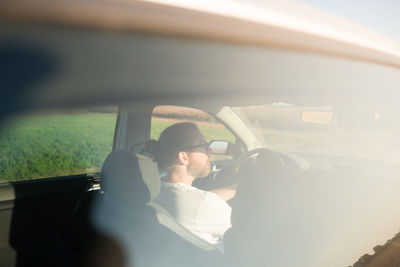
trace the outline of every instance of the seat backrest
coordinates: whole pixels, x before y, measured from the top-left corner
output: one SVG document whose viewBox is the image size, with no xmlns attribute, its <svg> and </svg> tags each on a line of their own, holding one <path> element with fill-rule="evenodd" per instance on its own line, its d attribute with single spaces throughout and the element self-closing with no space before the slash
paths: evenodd
<svg viewBox="0 0 400 267">
<path fill-rule="evenodd" d="M 135 207 L 147 204 L 147 207 L 151 207 L 155 212 L 158 222 L 194 246 L 205 251 L 210 251 L 216 248 L 216 247 L 195 235 L 183 226 L 161 206 L 151 200 L 156 198 L 160 191 L 160 177 L 157 166 L 150 157 L 137 154 L 136 155 L 125 151 L 113 151 L 107 158 L 103 166 L 101 186 L 107 197 L 113 202 L 117 204 L 119 210 L 129 216 L 127 213 Z"/>
<path fill-rule="evenodd" d="M 147 267 L 160 265 L 159 259 L 151 255 L 152 252 L 160 250 L 167 242 L 161 242 L 162 235 L 165 230 L 158 222 L 156 212 L 150 207 L 146 205 L 154 197 L 158 194 L 160 186 L 159 178 L 146 180 L 143 178 L 149 173 L 158 177 L 157 167 L 149 158 L 123 151 L 112 151 L 103 164 L 101 180 L 101 186 L 103 193 L 96 202 L 92 210 L 92 217 L 94 225 L 97 231 L 103 236 L 109 237 L 113 240 L 122 248 L 125 261 L 129 263 L 128 266 L 145 266 Z"/>
<path fill-rule="evenodd" d="M 122 204 L 133 205 L 142 205 L 147 203 L 153 199 L 159 194 L 160 188 L 160 179 L 156 164 L 150 158 L 136 154 L 137 155 L 124 151 L 113 151 L 107 158 L 104 163 L 102 171 L 102 175 L 101 186 L 103 191 L 113 200 Z"/>
</svg>

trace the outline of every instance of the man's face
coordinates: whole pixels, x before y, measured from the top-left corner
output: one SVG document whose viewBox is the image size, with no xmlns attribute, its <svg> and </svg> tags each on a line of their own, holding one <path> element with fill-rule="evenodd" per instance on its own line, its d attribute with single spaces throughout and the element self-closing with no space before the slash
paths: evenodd
<svg viewBox="0 0 400 267">
<path fill-rule="evenodd" d="M 200 152 L 190 152 L 188 153 L 189 157 L 189 163 L 187 166 L 187 170 L 188 174 L 194 177 L 199 178 L 205 177 L 209 175 L 210 171 L 210 164 L 209 157 L 208 153 Z"/>
</svg>

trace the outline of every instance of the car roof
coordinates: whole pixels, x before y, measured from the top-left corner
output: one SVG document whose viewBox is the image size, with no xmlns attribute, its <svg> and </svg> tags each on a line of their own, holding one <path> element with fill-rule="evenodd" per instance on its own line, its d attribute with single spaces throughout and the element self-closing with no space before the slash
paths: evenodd
<svg viewBox="0 0 400 267">
<path fill-rule="evenodd" d="M 82 1 L 21 0 L 23 1 L 2 1 L 0 11 L 2 19 L 76 26 L 83 26 L 116 31 L 129 31 L 144 32 L 230 42 L 262 46 L 296 49 L 319 53 L 331 54 L 375 62 L 400 67 L 400 45 L 389 39 L 352 22 L 345 20 L 303 3 L 292 1 L 222 1 L 192 1 L 158 0 L 134 1 L 124 0 Z"/>
<path fill-rule="evenodd" d="M 194 105 L 201 102 L 210 105 L 239 105 L 271 102 L 278 98 L 284 102 L 310 104 L 328 104 L 345 99 L 358 99 L 362 103 L 375 100 L 377 96 L 391 95 L 392 102 L 400 82 L 400 45 L 362 27 L 301 3 L 291 2 L 276 3 L 269 1 L 262 5 L 250 2 L 200 1 L 94 1 L 63 1 L 35 0 L 9 1 L 0 2 L 2 52 L 7 57 L 3 62 L 6 89 L 12 93 L 4 102 L 18 109 L 44 107 L 133 102 L 165 103 L 180 102 Z M 20 80 L 21 76 L 32 78 Z M 368 97 L 367 101 L 360 96 Z"/>
</svg>

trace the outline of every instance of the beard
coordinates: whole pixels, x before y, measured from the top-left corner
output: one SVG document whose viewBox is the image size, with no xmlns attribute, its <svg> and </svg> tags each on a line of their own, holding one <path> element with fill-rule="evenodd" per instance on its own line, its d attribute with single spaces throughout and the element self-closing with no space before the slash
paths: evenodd
<svg viewBox="0 0 400 267">
<path fill-rule="evenodd" d="M 201 166 L 193 164 L 189 164 L 187 167 L 187 170 L 188 174 L 196 178 L 201 178 L 205 177 L 209 175 L 211 170 L 210 163 L 208 160 L 206 164 L 202 164 Z"/>
</svg>

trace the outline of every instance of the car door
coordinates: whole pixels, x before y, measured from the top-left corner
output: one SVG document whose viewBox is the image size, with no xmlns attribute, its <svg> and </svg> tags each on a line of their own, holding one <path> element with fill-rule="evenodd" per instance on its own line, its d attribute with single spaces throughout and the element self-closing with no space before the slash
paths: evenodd
<svg viewBox="0 0 400 267">
<path fill-rule="evenodd" d="M 117 107 L 92 107 L 72 110 L 58 110 L 21 114 L 10 118 L 1 125 L 0 136 L 0 266 L 21 266 L 25 264 L 53 264 L 57 266 L 64 264 L 74 265 L 80 260 L 78 255 L 82 254 L 84 243 L 91 230 L 87 218 L 90 202 L 99 192 L 99 173 L 105 157 L 112 149 L 114 132 L 117 115 Z"/>
</svg>

